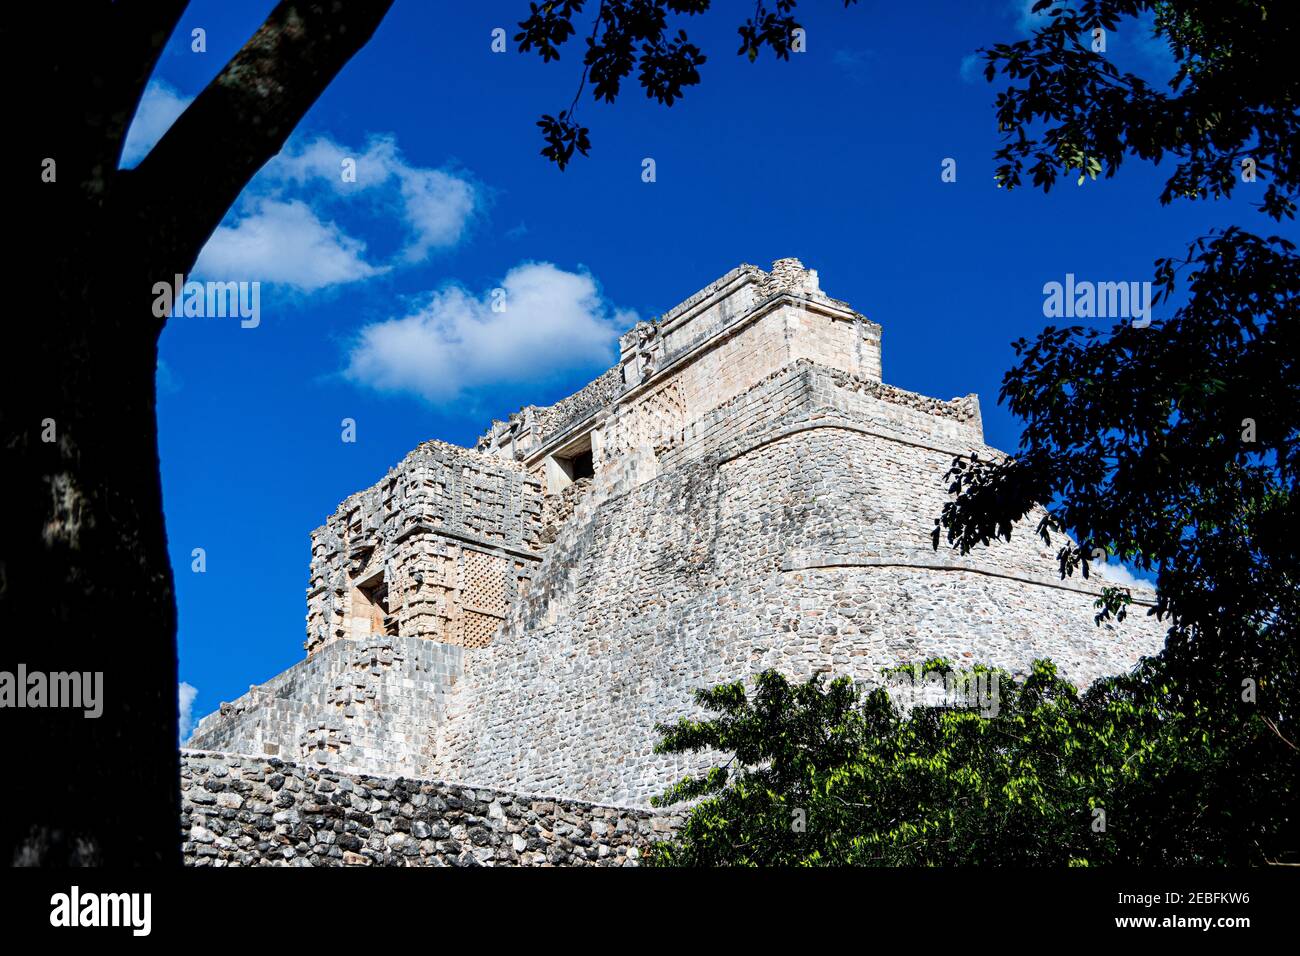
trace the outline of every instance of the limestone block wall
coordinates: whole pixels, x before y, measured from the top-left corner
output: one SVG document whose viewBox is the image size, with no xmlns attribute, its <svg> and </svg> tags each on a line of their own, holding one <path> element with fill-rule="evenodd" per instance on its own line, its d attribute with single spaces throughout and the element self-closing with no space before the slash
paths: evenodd
<svg viewBox="0 0 1300 956">
<path fill-rule="evenodd" d="M 777 307 L 745 325 L 742 329 L 711 344 L 707 352 L 675 373 L 688 416 L 692 419 L 745 391 L 770 374 L 788 363 L 785 308 Z"/>
<path fill-rule="evenodd" d="M 738 396 L 696 418 L 678 432 L 659 439 L 655 447 L 662 468 L 671 468 L 689 460 L 743 447 L 748 437 L 763 433 L 776 436 L 783 428 L 805 427 L 805 420 L 835 416 L 852 419 L 862 428 L 943 451 L 951 457 L 984 447 L 978 400 L 974 395 L 947 401 L 929 398 L 800 359 L 778 370 Z"/>
<path fill-rule="evenodd" d="M 878 381 L 880 377 L 880 327 L 821 291 L 817 271 L 805 268 L 798 259 L 788 258 L 775 261 L 769 273 L 750 265 L 742 265 L 694 295 L 661 317 L 659 335 L 662 340 L 657 365 L 661 369 L 731 326 L 744 324 L 745 316 L 783 295 L 794 310 L 783 312 L 787 352 L 782 362 L 805 357 Z M 633 385 L 643 380 L 632 347 L 634 339 L 625 336 L 623 354 L 626 381 Z M 829 315 L 836 315 L 836 321 L 822 321 Z"/>
<path fill-rule="evenodd" d="M 774 421 L 795 420 L 808 416 L 814 406 L 813 386 L 810 378 L 811 362 L 804 360 L 782 368 L 740 395 L 699 416 L 677 433 L 664 437 L 655 447 L 662 469 L 670 469 L 688 461 L 717 453 L 721 447 L 751 433 L 769 429 Z"/>
<path fill-rule="evenodd" d="M 882 374 L 881 345 L 881 327 L 857 315 L 846 316 L 841 313 L 830 313 L 795 307 L 785 312 L 790 360 L 805 358 L 825 366 L 833 367 L 874 382 L 880 382 Z"/>
<path fill-rule="evenodd" d="M 470 647 L 483 646 L 500 624 L 506 608 L 540 557 L 541 484 L 516 461 L 492 457 L 440 442 L 426 442 L 410 454 L 379 483 L 346 499 L 324 526 L 313 532 L 305 648 L 312 654 L 335 640 L 379 634 L 420 637 Z"/>
<path fill-rule="evenodd" d="M 332 641 L 313 655 L 201 720 L 189 741 L 196 748 L 266 755 L 337 767 L 361 767 L 378 772 L 417 774 L 426 772 L 432 764 L 435 728 L 443 719 L 446 703 L 463 669 L 464 652 L 461 648 L 416 638 L 381 637 Z"/>
<path fill-rule="evenodd" d="M 741 265 L 688 298 L 661 317 L 665 354 L 669 357 L 680 355 L 699 342 L 708 338 L 743 315 L 756 305 L 762 295 L 760 285 L 766 274 L 756 266 Z"/>
<path fill-rule="evenodd" d="M 1093 619 L 1097 585 L 1057 579 L 1053 550 L 1042 547 L 1029 528 L 968 557 L 932 550 L 929 533 L 946 497 L 945 473 L 955 452 L 945 441 L 977 434 L 969 406 L 953 405 L 941 416 L 877 397 L 810 366 L 759 384 L 753 400 L 792 403 L 801 387 L 812 409 L 804 419 L 757 415 L 745 400 L 728 406 L 736 426 L 714 422 L 719 438 L 664 469 L 658 477 L 603 501 L 559 540 L 535 573 L 530 596 L 491 647 L 467 662 L 464 679 L 439 730 L 439 774 L 503 788 L 555 793 L 582 799 L 640 804 L 687 771 L 712 759 L 655 756 L 653 724 L 694 712 L 691 691 L 774 666 L 797 677 L 823 670 L 871 681 L 883 667 L 941 656 L 970 663 L 982 660 L 1023 674 L 1035 657 L 1051 657 L 1076 684 L 1126 669 L 1162 643 L 1163 628 L 1136 608 L 1122 625 L 1098 628 Z"/>
<path fill-rule="evenodd" d="M 801 367 L 812 365 L 811 355 L 857 368 L 858 360 L 846 361 L 839 351 L 861 345 L 863 329 L 879 329 L 862 321 L 848 322 L 821 314 L 813 316 L 788 303 L 782 303 L 757 318 L 742 321 L 735 333 L 720 339 L 684 365 L 669 369 L 610 408 L 598 421 L 592 433 L 598 472 L 642 449 L 654 452 L 662 446 L 678 446 L 679 454 L 700 439 L 717 443 L 719 429 L 744 429 L 753 421 L 735 415 L 730 406 L 742 400 L 750 406 L 754 420 L 773 418 L 792 411 L 771 403 L 766 395 L 754 396 L 754 387 L 786 372 L 793 365 Z M 876 379 L 862 378 L 840 370 L 840 379 L 855 381 L 858 391 L 871 395 L 913 395 L 879 384 L 878 337 L 870 367 Z M 927 413 L 924 418 L 946 413 L 948 404 L 929 399 L 925 407 L 917 395 L 915 407 Z M 823 335 L 802 346 L 796 345 L 802 324 L 822 330 Z M 658 472 L 658 466 L 642 469 L 640 480 L 651 480 Z M 960 429 L 951 428 L 953 437 L 968 437 Z M 801 394 L 796 401 L 807 404 L 811 395 Z M 974 434 L 978 440 L 978 405 Z"/>
<path fill-rule="evenodd" d="M 424 780 L 352 774 L 271 758 L 196 751 L 181 751 L 182 849 L 186 866 L 637 866 L 649 844 L 667 838 L 680 823 L 680 815 L 540 797 Z"/>
</svg>

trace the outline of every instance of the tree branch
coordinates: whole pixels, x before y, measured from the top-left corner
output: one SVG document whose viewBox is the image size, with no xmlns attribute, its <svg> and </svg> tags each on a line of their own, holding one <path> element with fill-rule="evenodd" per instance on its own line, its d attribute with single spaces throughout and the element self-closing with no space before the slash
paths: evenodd
<svg viewBox="0 0 1300 956">
<path fill-rule="evenodd" d="M 116 109 L 107 119 L 104 134 L 111 149 L 115 167 L 120 157 L 130 123 L 137 109 L 149 79 L 166 44 L 190 0 L 119 0 L 112 5 L 109 27 L 112 39 L 104 44 L 116 62 L 125 61 Z"/>
<path fill-rule="evenodd" d="M 188 0 L 104 0 L 100 2 L 71 5 L 52 3 L 18 9 L 19 24 L 11 24 L 12 36 L 34 44 L 38 37 L 57 36 L 59 40 L 48 49 L 36 49 L 23 78 L 24 87 L 32 90 L 31 98 L 23 104 L 30 112 L 27 137 L 39 147 L 39 157 L 57 160 L 59 181 L 76 184 L 76 190 L 59 190 L 53 204 L 67 203 L 73 206 L 85 196 L 99 202 L 109 191 L 129 126 L 149 77 Z M 77 29 L 64 29 L 68 16 L 76 17 Z"/>
<path fill-rule="evenodd" d="M 1261 715 L 1261 718 L 1268 728 L 1284 743 L 1293 750 L 1300 751 L 1300 747 L 1297 747 L 1296 744 L 1289 740 L 1282 734 L 1273 721 L 1266 716 Z"/>
<path fill-rule="evenodd" d="M 282 0 L 250 39 L 178 119 L 131 176 L 133 201 L 129 213 L 157 245 L 156 265 L 187 273 L 205 242 L 258 169 L 278 153 L 299 121 L 350 58 L 368 42 L 394 0 Z"/>
</svg>

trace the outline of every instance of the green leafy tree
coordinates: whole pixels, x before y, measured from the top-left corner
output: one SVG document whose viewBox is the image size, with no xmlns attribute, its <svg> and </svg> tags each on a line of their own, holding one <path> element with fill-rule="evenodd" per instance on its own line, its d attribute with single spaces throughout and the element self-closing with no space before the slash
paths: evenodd
<svg viewBox="0 0 1300 956">
<path fill-rule="evenodd" d="M 1048 512 L 1036 529 L 1045 541 L 1064 531 L 1058 555 L 1062 576 L 1087 571 L 1094 554 L 1115 556 L 1157 577 L 1157 614 L 1170 622 L 1167 662 L 1179 682 L 1198 682 L 1202 698 L 1230 705 L 1247 683 L 1258 689 L 1261 713 L 1290 743 L 1295 741 L 1298 680 L 1291 655 L 1300 608 L 1296 479 L 1300 443 L 1300 264 L 1291 241 L 1230 226 L 1194 239 L 1185 255 L 1155 260 L 1155 302 L 1171 308 L 1179 291 L 1183 303 L 1147 328 L 1123 323 L 1106 332 L 1079 326 L 1047 328 L 1033 340 L 1014 343 L 1019 361 L 1005 376 L 999 398 L 1026 423 L 1017 454 L 998 459 L 957 460 L 949 476 L 955 496 L 936 523 L 934 543 L 945 540 L 963 552 L 1011 534 L 1013 525 L 1041 501 Z M 986 76 L 1008 81 L 996 97 L 996 117 L 1005 137 L 996 178 L 1008 189 L 1018 187 L 1027 168 L 1034 184 L 1048 192 L 1061 174 L 1113 177 L 1128 159 L 1174 163 L 1159 200 L 1229 198 L 1237 189 L 1262 191 L 1256 207 L 1270 220 L 1293 218 L 1298 176 L 1300 77 L 1290 64 L 1300 39 L 1300 13 L 1294 4 L 1253 0 L 1205 2 L 1102 0 L 1076 5 L 1040 0 L 1033 8 L 1049 18 L 1029 39 L 988 49 Z M 1167 92 L 1117 68 L 1089 45 L 1093 34 L 1148 12 L 1179 66 Z M 1124 616 L 1130 596 L 1120 589 L 1107 588 L 1099 617 Z"/>
<path fill-rule="evenodd" d="M 1146 661 L 1134 674 L 1100 680 L 1081 696 L 1048 662 L 1038 661 L 1025 681 L 986 667 L 960 673 L 957 688 L 979 677 L 997 690 L 987 711 L 940 706 L 900 707 L 882 687 L 863 694 L 846 678 L 793 684 L 775 670 L 758 675 L 750 694 L 742 681 L 699 691 L 695 698 L 712 716 L 659 726 L 658 753 L 728 752 L 728 762 L 683 780 L 654 801 L 658 807 L 695 800 L 679 834 L 651 848 L 650 863 L 665 866 L 1009 865 L 1029 866 L 1246 864 L 1278 861 L 1297 846 L 1293 807 L 1297 791 L 1284 744 L 1260 723 L 1251 707 L 1211 708 L 1172 687 L 1156 661 Z M 947 661 L 931 660 L 919 669 L 922 675 L 951 674 Z"/>
</svg>

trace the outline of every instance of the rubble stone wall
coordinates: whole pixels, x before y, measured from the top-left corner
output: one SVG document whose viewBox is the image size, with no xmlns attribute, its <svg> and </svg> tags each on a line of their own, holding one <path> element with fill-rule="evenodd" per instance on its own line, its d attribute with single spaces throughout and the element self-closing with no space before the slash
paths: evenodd
<svg viewBox="0 0 1300 956">
<path fill-rule="evenodd" d="M 353 774 L 269 758 L 189 750 L 181 753 L 182 830 L 184 863 L 195 866 L 637 866 L 650 843 L 667 838 L 680 823 L 680 815 L 511 793 L 435 781 Z"/>
<path fill-rule="evenodd" d="M 624 387 L 621 368 L 616 365 L 572 395 L 551 406 L 538 410 L 538 416 L 543 443 L 606 406 L 617 397 Z"/>
<path fill-rule="evenodd" d="M 555 541 L 562 527 L 568 522 L 581 498 L 588 492 L 593 479 L 584 477 L 566 486 L 557 493 L 543 496 L 543 529 L 540 537 L 543 544 L 548 545 Z"/>
</svg>

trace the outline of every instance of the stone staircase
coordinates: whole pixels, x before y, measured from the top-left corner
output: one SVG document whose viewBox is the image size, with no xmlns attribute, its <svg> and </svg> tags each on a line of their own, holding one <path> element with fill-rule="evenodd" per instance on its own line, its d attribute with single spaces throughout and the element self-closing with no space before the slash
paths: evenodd
<svg viewBox="0 0 1300 956">
<path fill-rule="evenodd" d="M 526 585 L 521 580 L 521 590 L 489 647 L 473 654 L 493 654 L 494 646 L 508 642 L 528 629 L 556 622 L 571 606 L 577 593 L 577 569 L 594 543 L 597 513 L 606 502 L 630 491 L 644 481 L 647 468 L 657 468 L 653 447 L 646 445 L 631 450 L 602 468 L 599 478 L 576 504 Z M 425 735 L 428 750 L 438 761 L 447 750 L 447 734 L 468 705 L 453 682 L 444 719 L 430 725 Z M 435 770 L 445 776 L 455 769 L 439 762 Z M 466 656 L 466 667 L 473 667 L 474 656 Z"/>
</svg>

